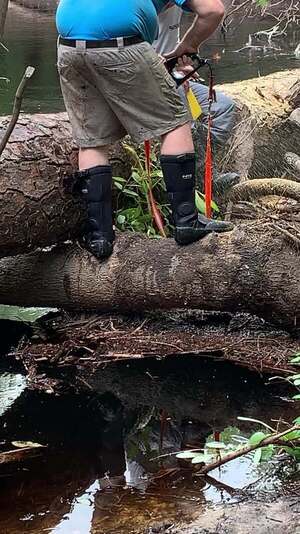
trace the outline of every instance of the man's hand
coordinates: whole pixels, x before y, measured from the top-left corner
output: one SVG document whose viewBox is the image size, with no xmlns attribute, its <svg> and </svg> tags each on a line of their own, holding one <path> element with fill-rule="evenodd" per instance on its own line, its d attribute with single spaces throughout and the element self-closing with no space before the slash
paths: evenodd
<svg viewBox="0 0 300 534">
<path fill-rule="evenodd" d="M 174 50 L 163 56 L 167 59 L 174 57 L 178 57 L 178 58 L 182 57 L 186 54 L 198 53 L 198 47 L 196 47 L 192 46 L 185 42 L 181 41 Z"/>
</svg>

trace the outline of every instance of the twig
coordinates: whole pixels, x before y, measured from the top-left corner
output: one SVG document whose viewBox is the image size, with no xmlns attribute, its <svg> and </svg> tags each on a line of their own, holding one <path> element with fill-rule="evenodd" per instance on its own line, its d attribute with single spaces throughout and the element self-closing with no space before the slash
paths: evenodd
<svg viewBox="0 0 300 534">
<path fill-rule="evenodd" d="M 3 136 L 0 143 L 0 157 L 11 135 L 19 117 L 20 112 L 22 103 L 23 93 L 28 81 L 33 75 L 35 71 L 35 67 L 28 66 L 26 69 L 22 79 L 17 89 L 15 96 L 13 109 L 13 113 L 9 124 L 6 131 Z"/>
<path fill-rule="evenodd" d="M 300 430 L 300 425 L 295 425 L 289 429 L 277 434 L 274 434 L 265 438 L 257 444 L 253 445 L 249 445 L 240 449 L 230 453 L 224 456 L 218 460 L 202 467 L 198 475 L 203 475 L 231 461 L 247 454 L 255 450 L 269 445 L 274 444 L 278 441 L 283 437 L 288 434 L 295 431 Z"/>
<path fill-rule="evenodd" d="M 276 231 L 282 234 L 295 244 L 297 248 L 300 248 L 300 239 L 287 230 L 281 227 L 274 223 L 270 223 L 270 225 L 268 225 Z"/>
</svg>

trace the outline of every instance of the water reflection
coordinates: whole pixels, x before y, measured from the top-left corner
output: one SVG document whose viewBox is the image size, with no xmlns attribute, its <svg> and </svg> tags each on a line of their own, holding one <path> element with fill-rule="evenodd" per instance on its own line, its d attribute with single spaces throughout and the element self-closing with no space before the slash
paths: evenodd
<svg viewBox="0 0 300 534">
<path fill-rule="evenodd" d="M 173 453 L 182 448 L 202 447 L 213 430 L 221 430 L 236 421 L 236 413 L 266 420 L 293 417 L 293 406 L 279 398 L 279 389 L 267 386 L 258 376 L 225 364 L 206 361 L 186 357 L 184 361 L 179 358 L 161 362 L 153 360 L 111 365 L 93 378 L 97 383 L 98 394 L 57 397 L 25 390 L 1 419 L 1 440 L 31 439 L 50 446 L 44 456 L 18 465 L 1 466 L 0 515 L 0 531 L 9 534 L 50 532 L 56 534 L 119 534 L 138 531 L 160 521 L 174 522 L 193 519 L 209 504 L 214 502 L 237 502 L 244 498 L 242 489 L 260 480 L 260 487 L 271 491 L 283 482 L 277 475 L 268 479 L 268 483 L 264 486 L 264 471 L 254 466 L 248 458 L 233 462 L 212 473 L 209 478 L 197 477 L 190 463 L 178 460 Z M 249 431 L 249 424 L 241 422 L 244 434 Z"/>
<path fill-rule="evenodd" d="M 17 398 L 19 397 L 26 387 L 26 380 L 24 376 L 20 374 L 15 374 L 7 372 L 0 374 L 0 417 L 5 413 L 7 409 L 11 407 Z"/>
</svg>

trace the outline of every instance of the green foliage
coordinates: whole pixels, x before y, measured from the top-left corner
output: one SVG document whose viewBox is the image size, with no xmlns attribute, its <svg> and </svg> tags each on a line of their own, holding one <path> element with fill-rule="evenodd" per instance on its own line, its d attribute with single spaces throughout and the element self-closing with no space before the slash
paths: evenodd
<svg viewBox="0 0 300 534">
<path fill-rule="evenodd" d="M 272 427 L 263 421 L 256 419 L 239 416 L 238 420 L 254 423 L 265 430 L 258 429 L 247 438 L 241 435 L 239 429 L 234 427 L 227 427 L 221 434 L 221 441 L 213 441 L 213 436 L 209 436 L 207 442 L 202 450 L 194 451 L 184 451 L 177 454 L 177 458 L 184 459 L 191 462 L 193 464 L 208 465 L 215 460 L 222 459 L 231 451 L 239 451 L 246 447 L 247 455 L 252 457 L 253 463 L 257 465 L 263 462 L 267 462 L 276 454 L 284 453 L 293 458 L 296 462 L 300 462 L 300 429 L 291 430 L 282 436 L 279 441 L 277 435 L 281 431 Z M 296 373 L 288 377 L 288 382 L 293 384 L 300 392 L 300 373 Z M 300 353 L 297 353 L 291 362 L 296 365 L 300 364 Z M 273 438 L 274 443 L 266 445 L 263 441 L 267 438 Z M 300 416 L 293 421 L 293 425 L 300 425 Z M 292 397 L 296 401 L 300 400 L 300 393 Z M 254 451 L 249 451 L 248 447 L 255 447 Z"/>
<path fill-rule="evenodd" d="M 269 2 L 269 0 L 256 0 L 257 5 L 260 7 L 262 7 L 262 8 L 267 6 Z"/>
<path fill-rule="evenodd" d="M 114 203 L 116 212 L 115 221 L 116 227 L 122 231 L 128 230 L 141 232 L 146 234 L 150 237 L 159 238 L 160 236 L 157 228 L 153 220 L 148 196 L 149 192 L 149 181 L 146 170 L 145 154 L 142 147 L 136 148 L 125 144 L 124 147 L 133 162 L 132 174 L 127 180 L 119 176 L 113 177 L 114 187 Z M 150 174 L 151 186 L 157 206 L 162 216 L 164 223 L 167 236 L 172 232 L 171 215 L 169 205 L 167 201 L 165 184 L 159 162 L 156 148 L 155 146 L 151 152 L 151 172 Z M 196 190 L 195 200 L 198 211 L 203 214 L 205 213 L 205 202 L 204 195 Z M 219 209 L 216 203 L 212 201 L 212 209 L 215 214 L 219 214 Z"/>
<path fill-rule="evenodd" d="M 261 441 L 267 437 L 267 434 L 263 433 L 265 432 L 257 431 L 250 437 L 248 442 L 250 446 L 256 445 L 261 442 Z"/>
<path fill-rule="evenodd" d="M 53 308 L 38 308 L 34 307 L 28 308 L 23 308 L 15 306 L 0 305 L 0 320 L 8 320 L 24 322 L 28 322 L 32 323 L 43 316 L 53 311 L 58 311 Z"/>
<path fill-rule="evenodd" d="M 299 364 L 300 366 L 300 353 L 296 353 L 294 358 L 291 361 L 291 363 L 295 365 L 295 364 L 297 365 Z"/>
</svg>

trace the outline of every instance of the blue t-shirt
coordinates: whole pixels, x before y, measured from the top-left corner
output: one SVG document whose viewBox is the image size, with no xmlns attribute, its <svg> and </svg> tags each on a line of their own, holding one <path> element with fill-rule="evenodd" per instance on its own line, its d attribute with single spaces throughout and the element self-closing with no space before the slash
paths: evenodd
<svg viewBox="0 0 300 534">
<path fill-rule="evenodd" d="M 82 40 L 102 40 L 126 36 L 140 35 L 146 41 L 151 43 L 156 39 L 158 31 L 158 26 L 157 15 L 169 2 L 169 0 L 60 0 L 56 16 L 56 23 L 58 32 L 62 37 L 66 38 Z M 186 0 L 173 0 L 173 3 L 185 9 Z"/>
</svg>

